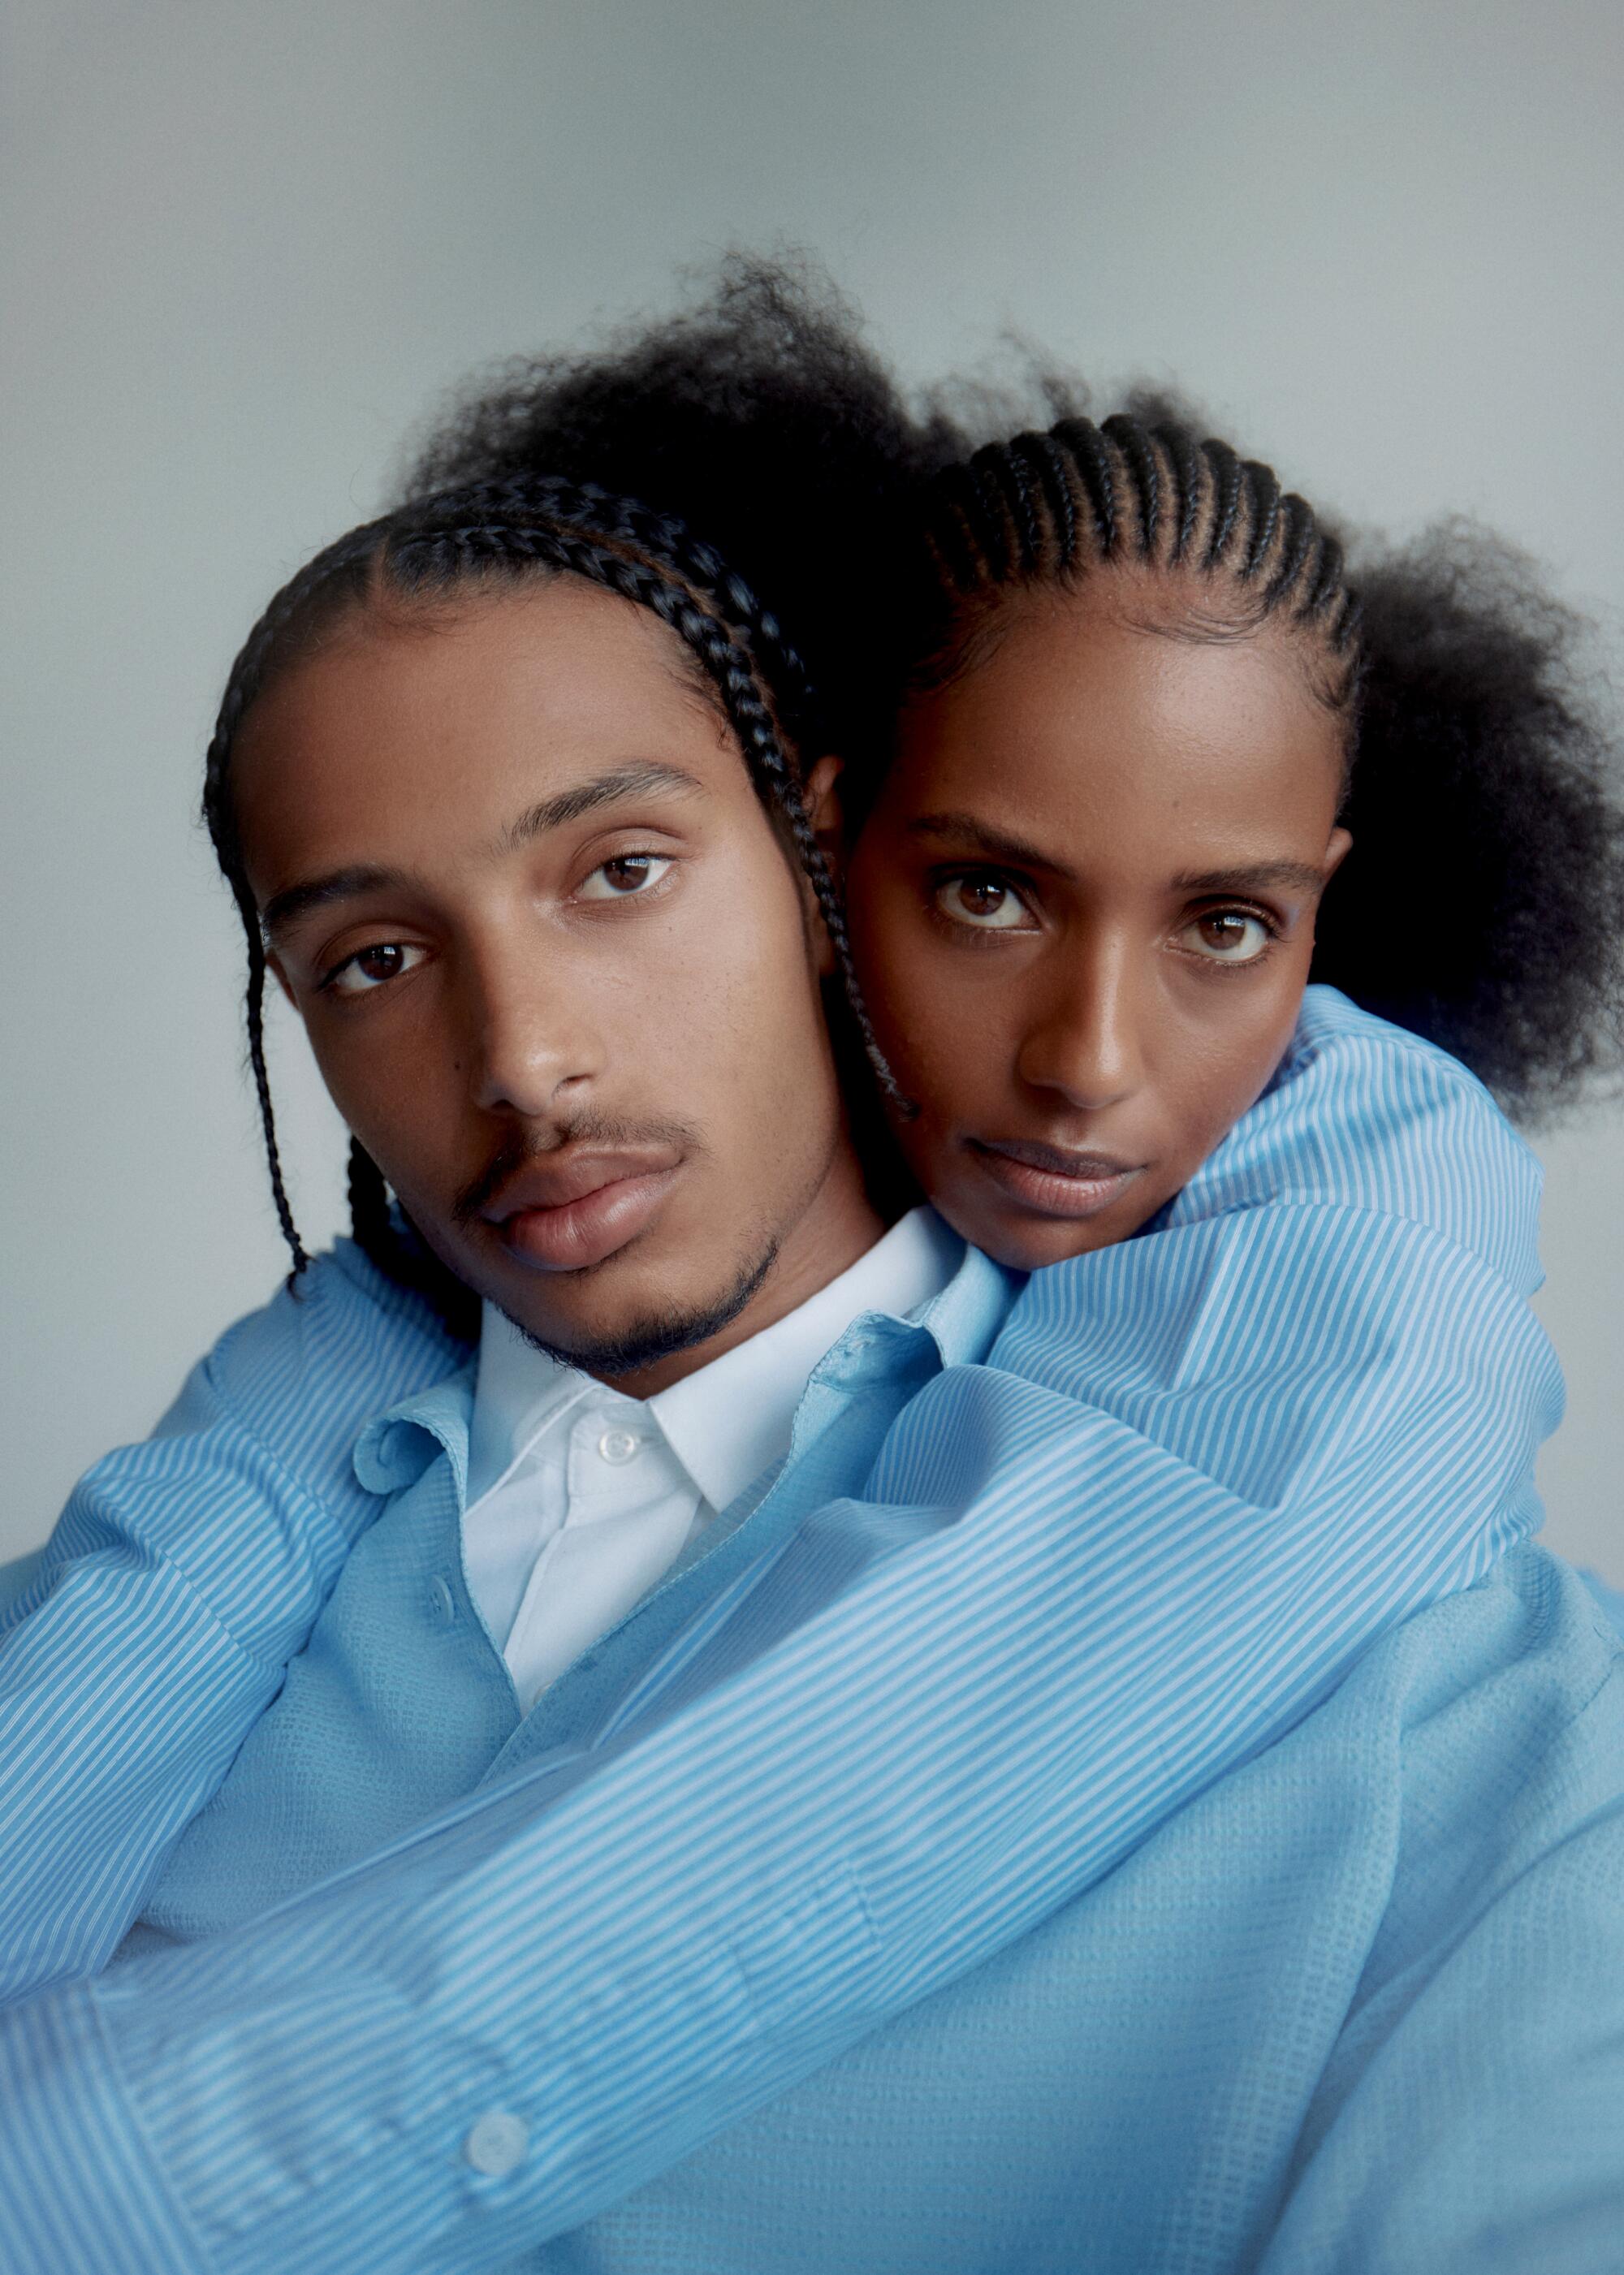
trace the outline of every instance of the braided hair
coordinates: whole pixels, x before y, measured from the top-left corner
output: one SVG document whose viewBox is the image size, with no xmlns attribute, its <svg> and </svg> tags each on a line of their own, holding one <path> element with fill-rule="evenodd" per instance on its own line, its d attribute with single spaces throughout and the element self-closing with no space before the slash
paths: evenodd
<svg viewBox="0 0 1624 2275">
<path fill-rule="evenodd" d="M 899 695 L 947 684 L 986 653 L 1011 594 L 1031 587 L 1073 588 L 1097 573 L 1149 573 L 1167 581 L 1167 629 L 1203 638 L 1248 638 L 1272 622 L 1297 643 L 1317 697 L 1344 723 L 1342 814 L 1355 842 L 1320 910 L 1311 976 L 1450 1050 L 1525 1120 L 1549 1114 L 1624 1054 L 1624 816 L 1609 793 L 1615 754 L 1583 701 L 1576 666 L 1584 625 L 1543 589 L 1529 563 L 1486 533 L 1457 522 L 1350 575 L 1341 540 L 1265 465 L 1199 432 L 1168 404 L 1150 402 L 1098 423 L 1076 415 L 978 450 L 939 477 L 925 521 L 925 564 Z M 876 777 L 852 788 L 872 801 Z"/>
<path fill-rule="evenodd" d="M 207 757 L 203 815 L 243 922 L 247 949 L 246 1027 L 272 1190 L 295 1281 L 309 1261 L 296 1226 L 281 1165 L 262 1037 L 267 946 L 245 865 L 231 790 L 231 760 L 245 715 L 265 688 L 343 619 L 387 597 L 412 601 L 570 573 L 650 610 L 680 639 L 734 735 L 759 799 L 792 848 L 822 915 L 863 1044 L 877 1058 L 851 967 L 843 911 L 806 812 L 794 750 L 816 701 L 804 669 L 774 617 L 721 556 L 676 519 L 594 485 L 557 477 L 512 475 L 436 492 L 353 530 L 321 552 L 275 597 L 249 636 L 231 671 Z M 392 1278 L 426 1292 L 458 1331 L 472 1334 L 478 1308 L 391 1206 L 382 1174 L 357 1141 L 351 1145 L 350 1200 L 357 1243 Z"/>
</svg>

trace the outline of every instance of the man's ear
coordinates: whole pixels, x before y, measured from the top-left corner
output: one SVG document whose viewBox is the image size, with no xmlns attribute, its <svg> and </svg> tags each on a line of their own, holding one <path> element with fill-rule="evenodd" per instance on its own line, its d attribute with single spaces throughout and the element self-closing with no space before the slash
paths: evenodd
<svg viewBox="0 0 1624 2275">
<path fill-rule="evenodd" d="M 830 753 L 820 758 L 807 775 L 803 792 L 804 801 L 814 834 L 836 884 L 842 881 L 845 852 L 843 814 L 838 781 L 843 768 L 843 760 Z"/>
</svg>

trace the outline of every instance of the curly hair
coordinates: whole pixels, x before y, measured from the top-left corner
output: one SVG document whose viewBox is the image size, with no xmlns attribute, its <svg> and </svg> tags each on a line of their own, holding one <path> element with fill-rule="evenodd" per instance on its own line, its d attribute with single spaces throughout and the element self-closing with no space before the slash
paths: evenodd
<svg viewBox="0 0 1624 2275">
<path fill-rule="evenodd" d="M 1205 636 L 1246 638 L 1271 619 L 1299 643 L 1316 694 L 1345 723 L 1342 815 L 1355 841 L 1321 907 L 1311 976 L 1453 1053 L 1523 1121 L 1536 1122 L 1575 1100 L 1596 1073 L 1616 1074 L 1624 1049 L 1624 820 L 1616 799 L 1617 743 L 1587 698 L 1581 667 L 1588 626 L 1551 594 L 1524 556 L 1484 530 L 1452 520 L 1399 550 L 1363 548 L 1351 565 L 1341 538 L 1265 465 L 1202 434 L 1184 408 L 1143 396 L 1098 425 L 1074 412 L 1047 428 L 978 448 L 934 481 L 924 533 L 932 574 L 898 691 L 945 684 L 984 654 L 1009 593 L 1039 585 L 1065 589 L 1126 563 L 1180 578 Z M 1052 404 L 1068 390 L 1052 376 L 1045 384 Z M 1402 911 L 1402 927 L 1370 919 Z"/>
<path fill-rule="evenodd" d="M 1144 394 L 1096 427 L 1065 374 L 1039 374 L 1052 427 L 972 450 L 968 428 L 1008 412 L 991 388 L 910 401 L 832 285 L 808 262 L 731 256 L 691 306 L 583 351 L 511 363 L 457 399 L 418 446 L 391 511 L 327 548 L 274 599 L 236 661 L 210 748 L 204 812 L 247 937 L 247 1032 L 278 1216 L 298 1274 L 305 1260 L 281 1171 L 261 1033 L 266 952 L 236 833 L 230 760 L 245 715 L 271 679 L 386 583 L 404 593 L 552 573 L 577 573 L 653 609 L 684 641 L 817 892 L 842 960 L 844 921 L 799 804 L 803 761 L 827 750 L 845 754 L 855 817 L 883 774 L 896 710 L 910 686 L 964 669 L 1012 586 L 1076 580 L 1127 559 L 1201 577 L 1212 623 L 1239 637 L 1273 616 L 1295 627 L 1318 694 L 1348 722 L 1346 815 L 1356 841 L 1322 907 L 1313 976 L 1453 1051 L 1524 1118 L 1554 1111 L 1624 1054 L 1624 824 L 1613 795 L 1613 744 L 1586 698 L 1579 667 L 1585 626 L 1552 597 L 1522 556 L 1460 523 L 1397 552 L 1365 551 L 1350 572 L 1337 533 L 1261 464 L 1207 439 L 1182 404 Z M 381 1174 L 357 1145 L 351 1160 L 351 1217 L 359 1243 L 393 1276 L 427 1289 L 455 1325 L 472 1332 L 470 1304 L 391 1206 Z M 861 998 L 835 1034 L 861 1143 L 885 1185 L 879 1116 L 864 1070 Z M 1367 920 L 1371 908 L 1406 911 L 1401 939 Z"/>
<path fill-rule="evenodd" d="M 858 315 L 815 263 L 797 256 L 771 260 L 733 252 L 676 314 L 623 327 L 588 349 L 515 359 L 481 374 L 453 397 L 410 454 L 397 491 L 401 503 L 449 486 L 543 473 L 591 482 L 657 507 L 704 537 L 769 608 L 807 666 L 812 704 L 801 729 L 807 749 L 842 751 L 885 722 L 897 653 L 893 603 L 918 580 L 918 531 L 928 481 L 963 452 L 963 435 L 945 411 L 915 409 L 864 335 Z"/>
</svg>

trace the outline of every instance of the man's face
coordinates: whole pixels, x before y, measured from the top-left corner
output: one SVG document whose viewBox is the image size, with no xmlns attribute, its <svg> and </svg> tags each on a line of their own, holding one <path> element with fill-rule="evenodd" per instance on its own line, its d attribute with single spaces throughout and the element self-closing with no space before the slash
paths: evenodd
<svg viewBox="0 0 1624 2275">
<path fill-rule="evenodd" d="M 682 644 L 646 612 L 572 578 L 368 613 L 274 682 L 248 715 L 233 764 L 248 877 L 268 927 L 274 966 L 305 1020 L 324 1078 L 340 1110 L 443 1263 L 540 1342 L 645 1394 L 782 1315 L 859 1255 L 876 1233 L 844 1130 L 818 986 L 823 937 L 725 725 L 691 676 Z"/>
</svg>

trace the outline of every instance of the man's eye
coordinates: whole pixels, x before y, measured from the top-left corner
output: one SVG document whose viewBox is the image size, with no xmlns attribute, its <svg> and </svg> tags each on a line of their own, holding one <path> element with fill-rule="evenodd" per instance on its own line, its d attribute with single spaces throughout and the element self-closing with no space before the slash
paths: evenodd
<svg viewBox="0 0 1624 2275">
<path fill-rule="evenodd" d="M 598 900 L 631 897 L 643 891 L 664 875 L 673 865 L 670 858 L 650 854 L 634 853 L 616 857 L 601 865 L 584 881 L 578 892 L 578 898 Z"/>
<path fill-rule="evenodd" d="M 1242 911 L 1223 910 L 1206 912 L 1186 926 L 1180 937 L 1185 946 L 1208 960 L 1232 964 L 1252 963 L 1267 951 L 1274 936 L 1268 926 L 1258 916 Z"/>
<path fill-rule="evenodd" d="M 354 995 L 372 991 L 416 967 L 427 953 L 422 948 L 404 943 L 381 942 L 354 952 L 329 971 L 321 982 L 323 988 L 339 995 Z"/>
<path fill-rule="evenodd" d="M 1023 903 L 1013 888 L 995 876 L 979 873 L 969 873 L 945 880 L 937 888 L 934 898 L 939 911 L 952 921 L 980 930 L 1030 928 L 1030 919 Z"/>
</svg>

